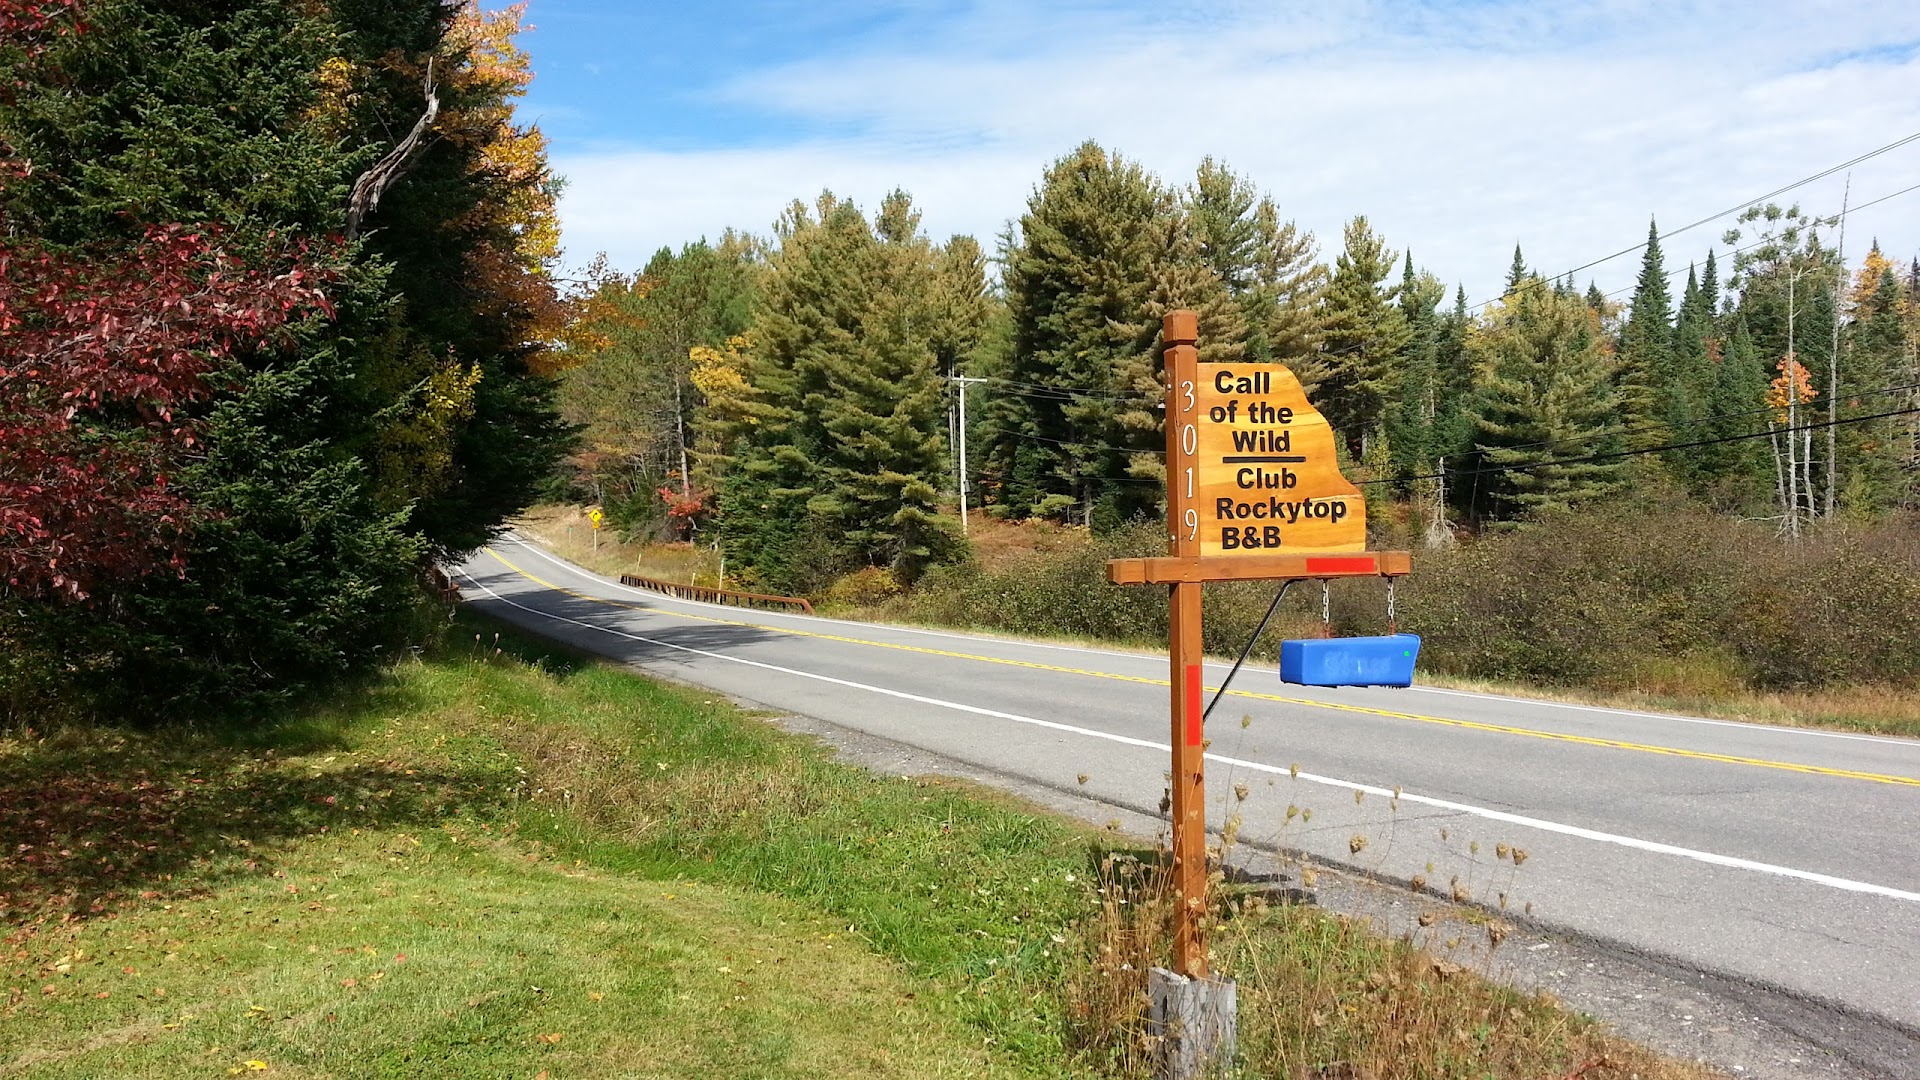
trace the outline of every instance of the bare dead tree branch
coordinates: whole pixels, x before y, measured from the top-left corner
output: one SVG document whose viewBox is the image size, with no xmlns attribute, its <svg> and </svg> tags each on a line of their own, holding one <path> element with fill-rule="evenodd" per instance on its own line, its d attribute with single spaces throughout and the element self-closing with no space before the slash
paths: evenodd
<svg viewBox="0 0 1920 1080">
<path fill-rule="evenodd" d="M 423 87 L 427 107 L 407 136 L 356 180 L 349 198 L 346 227 L 346 239 L 350 242 L 358 237 L 365 217 L 377 209 L 381 198 L 408 170 L 418 150 L 426 143 L 428 134 L 439 113 L 440 103 L 434 78 L 434 59 L 429 57 Z"/>
</svg>

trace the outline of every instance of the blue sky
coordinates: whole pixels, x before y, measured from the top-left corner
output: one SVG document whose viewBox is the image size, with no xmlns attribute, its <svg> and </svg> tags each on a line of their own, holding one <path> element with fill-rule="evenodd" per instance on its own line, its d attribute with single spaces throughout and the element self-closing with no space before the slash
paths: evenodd
<svg viewBox="0 0 1920 1080">
<path fill-rule="evenodd" d="M 1669 226 L 1691 221 L 1920 130 L 1920 6 L 1910 2 L 1776 3 L 1527 2 L 1293 5 L 1234 0 L 1008 2 L 947 0 L 862 5 L 815 2 L 628 3 L 621 0 L 531 0 L 536 81 L 521 111 L 551 135 L 555 165 L 569 180 L 561 210 L 570 265 L 606 250 L 617 266 L 636 268 L 655 249 L 735 227 L 764 234 L 785 203 L 829 188 L 869 206 L 895 185 L 915 193 L 930 231 L 994 237 L 1017 214 L 1046 164 L 1089 136 L 1132 156 L 1170 181 L 1185 182 L 1202 155 L 1214 154 L 1249 176 L 1330 250 L 1346 217 L 1365 212 L 1391 243 L 1477 299 L 1496 287 L 1517 241 L 1537 267 L 1555 273 L 1640 240 L 1650 214 Z M 1854 214 L 1847 226 L 1851 254 L 1876 235 L 1893 255 L 1910 258 L 1920 246 L 1920 191 Z M 1920 141 L 1853 169 L 1854 203 L 1920 183 Z M 1718 223 L 1670 241 L 1670 261 L 1697 258 L 1719 237 Z M 1839 209 L 1843 176 L 1793 193 L 1816 213 Z M 1606 290 L 1630 283 L 1636 260 L 1627 257 L 1590 272 Z"/>
</svg>

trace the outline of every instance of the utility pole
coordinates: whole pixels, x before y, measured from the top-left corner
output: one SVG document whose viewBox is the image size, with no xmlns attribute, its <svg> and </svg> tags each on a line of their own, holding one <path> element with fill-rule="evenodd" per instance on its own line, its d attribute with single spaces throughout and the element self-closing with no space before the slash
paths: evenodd
<svg viewBox="0 0 1920 1080">
<path fill-rule="evenodd" d="M 949 376 L 957 386 L 959 402 L 958 433 L 958 486 L 963 536 L 969 533 L 968 510 L 967 424 L 966 413 L 966 392 L 968 384 L 989 381 L 983 377 Z"/>
<path fill-rule="evenodd" d="M 1788 476 L 1787 493 L 1787 536 L 1797 540 L 1799 535 L 1799 466 L 1796 460 L 1797 440 L 1799 386 L 1797 376 L 1799 367 L 1795 345 L 1795 335 L 1798 268 L 1790 266 L 1788 276 L 1788 302 L 1787 347 L 1784 375 L 1786 382 L 1787 410 L 1786 440 L 1788 452 L 1787 463 Z"/>
<path fill-rule="evenodd" d="M 1829 362 L 1827 449 L 1827 470 L 1824 515 L 1830 521 L 1836 513 L 1837 485 L 1838 368 L 1842 338 L 1841 334 L 1843 287 L 1849 277 L 1844 257 L 1845 222 L 1850 202 L 1850 171 L 1843 192 L 1843 207 L 1838 219 L 1839 232 L 1836 253 L 1838 263 L 1833 292 L 1832 338 Z"/>
</svg>

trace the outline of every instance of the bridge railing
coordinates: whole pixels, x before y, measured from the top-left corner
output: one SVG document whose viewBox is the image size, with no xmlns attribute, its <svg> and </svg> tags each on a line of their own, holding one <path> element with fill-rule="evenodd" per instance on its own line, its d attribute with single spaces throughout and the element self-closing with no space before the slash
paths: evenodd
<svg viewBox="0 0 1920 1080">
<path fill-rule="evenodd" d="M 809 615 L 815 614 L 810 601 L 804 598 L 745 592 L 685 584 L 627 574 L 622 574 L 620 580 L 623 585 L 657 592 L 677 598 L 731 606 L 769 610 L 797 611 Z"/>
</svg>

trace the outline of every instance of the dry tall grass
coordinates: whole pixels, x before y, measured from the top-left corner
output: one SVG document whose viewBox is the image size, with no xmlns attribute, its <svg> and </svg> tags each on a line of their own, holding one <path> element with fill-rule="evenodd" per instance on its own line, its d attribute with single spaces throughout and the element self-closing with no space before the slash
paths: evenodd
<svg viewBox="0 0 1920 1080">
<path fill-rule="evenodd" d="M 1365 923 L 1309 908 L 1272 903 L 1260 892 L 1227 883 L 1216 873 L 1209 953 L 1215 971 L 1237 983 L 1240 1076 L 1309 1080 L 1482 1080 L 1489 1078 L 1620 1080 L 1712 1080 L 1725 1074 L 1664 1058 L 1564 1009 L 1547 995 L 1529 995 L 1501 986 L 1479 971 L 1419 949 L 1410 940 L 1385 938 Z M 1156 1049 L 1146 1024 L 1148 970 L 1171 957 L 1172 882 L 1165 859 L 1115 851 L 1100 859 L 1098 912 L 1082 927 L 1065 989 L 1073 1048 L 1089 1066 L 1115 1077 L 1150 1076 Z M 1488 939 L 1480 955 L 1488 964 L 1508 932 L 1496 919 L 1477 927 Z"/>
</svg>

